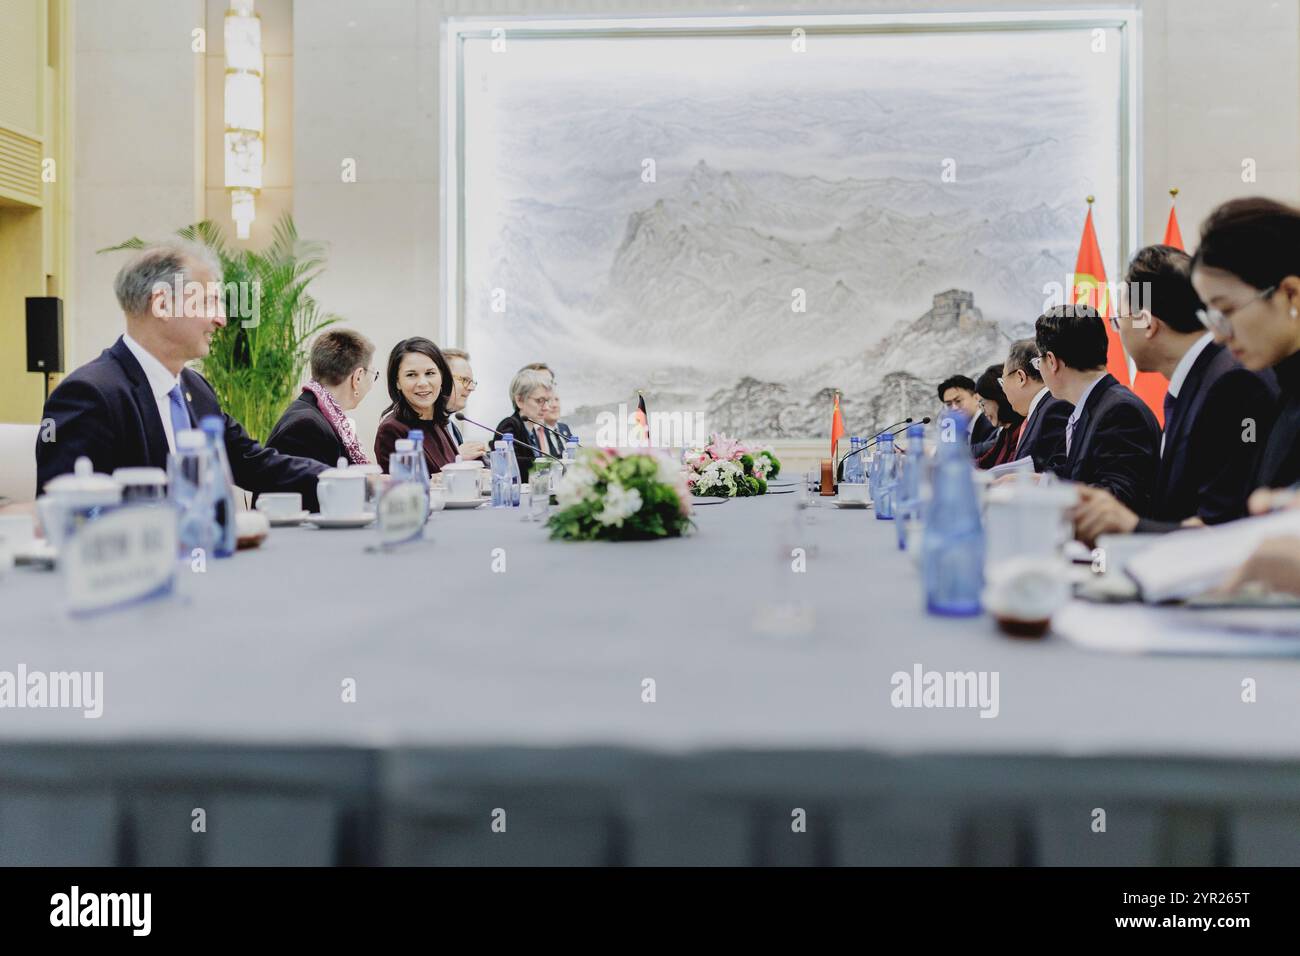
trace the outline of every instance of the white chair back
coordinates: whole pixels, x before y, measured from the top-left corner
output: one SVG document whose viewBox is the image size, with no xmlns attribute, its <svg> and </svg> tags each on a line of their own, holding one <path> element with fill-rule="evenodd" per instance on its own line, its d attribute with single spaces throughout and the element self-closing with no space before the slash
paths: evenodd
<svg viewBox="0 0 1300 956">
<path fill-rule="evenodd" d="M 35 498 L 36 474 L 35 449 L 39 425 L 0 423 L 0 505 L 29 502 Z"/>
</svg>

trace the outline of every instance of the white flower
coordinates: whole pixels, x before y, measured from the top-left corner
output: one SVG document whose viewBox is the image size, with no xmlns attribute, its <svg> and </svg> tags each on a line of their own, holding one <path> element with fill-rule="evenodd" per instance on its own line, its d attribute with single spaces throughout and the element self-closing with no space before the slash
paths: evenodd
<svg viewBox="0 0 1300 956">
<path fill-rule="evenodd" d="M 643 502 L 638 490 L 625 488 L 621 485 L 613 483 L 608 486 L 605 496 L 602 510 L 594 516 L 602 525 L 618 527 L 629 517 L 639 511 Z"/>
<path fill-rule="evenodd" d="M 566 469 L 555 492 L 559 507 L 566 508 L 578 504 L 592 496 L 596 478 L 595 473 L 584 464 L 573 464 Z"/>
</svg>

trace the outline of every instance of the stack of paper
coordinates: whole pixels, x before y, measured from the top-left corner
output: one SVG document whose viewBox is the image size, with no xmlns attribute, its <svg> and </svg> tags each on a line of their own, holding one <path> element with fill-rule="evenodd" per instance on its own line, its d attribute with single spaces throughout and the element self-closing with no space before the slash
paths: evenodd
<svg viewBox="0 0 1300 956">
<path fill-rule="evenodd" d="M 1211 527 L 1178 531 L 1168 535 L 1129 560 L 1125 570 L 1137 583 L 1142 599 L 1150 604 L 1185 599 L 1224 584 L 1264 540 L 1277 536 L 1300 535 L 1300 510 L 1290 510 Z"/>
</svg>

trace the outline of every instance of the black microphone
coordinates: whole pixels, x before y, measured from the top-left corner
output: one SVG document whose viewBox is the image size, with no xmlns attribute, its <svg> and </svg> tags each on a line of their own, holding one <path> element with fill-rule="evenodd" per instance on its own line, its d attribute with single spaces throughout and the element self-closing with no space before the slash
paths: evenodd
<svg viewBox="0 0 1300 956">
<path fill-rule="evenodd" d="M 899 434 L 910 427 L 910 422 L 894 429 L 890 434 L 895 435 Z M 866 443 L 866 445 L 873 445 L 878 443 L 880 437 L 884 437 L 882 433 Z M 931 420 L 929 416 L 925 416 L 918 424 L 924 425 L 929 424 Z"/>
<path fill-rule="evenodd" d="M 836 477 L 837 482 L 842 480 L 843 470 L 843 466 L 846 460 L 856 454 L 858 454 L 866 448 L 867 442 L 864 442 L 857 451 L 852 451 L 844 455 L 840 460 L 837 466 Z M 868 438 L 868 442 L 872 441 L 882 435 L 887 431 L 900 425 L 908 425 L 913 422 L 913 418 L 909 417 L 902 421 L 897 422 L 876 433 Z"/>
<path fill-rule="evenodd" d="M 562 459 L 556 457 L 548 452 L 543 451 L 530 443 L 512 434 L 511 435 L 514 441 L 528 448 L 537 454 L 551 459 L 551 460 L 562 463 Z M 499 437 L 504 438 L 504 434 L 496 429 L 468 418 L 463 412 L 457 412 L 454 417 L 458 420 L 466 422 L 491 432 Z"/>
<path fill-rule="evenodd" d="M 878 433 L 854 451 L 849 452 L 841 461 L 837 481 L 842 479 L 843 464 L 848 459 L 867 450 L 871 446 L 878 444 L 878 439 L 888 432 L 892 435 L 896 435 L 907 429 L 915 421 L 910 418 Z M 930 423 L 930 417 L 926 415 L 918 424 L 925 425 Z"/>
</svg>

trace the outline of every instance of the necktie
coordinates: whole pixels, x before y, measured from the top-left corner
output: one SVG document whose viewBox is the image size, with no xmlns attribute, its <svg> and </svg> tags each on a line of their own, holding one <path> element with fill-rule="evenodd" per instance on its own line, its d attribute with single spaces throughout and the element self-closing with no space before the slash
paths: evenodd
<svg viewBox="0 0 1300 956">
<path fill-rule="evenodd" d="M 1069 455 L 1071 447 L 1073 433 L 1077 424 L 1077 419 L 1072 416 L 1068 419 L 1065 434 L 1065 444 L 1067 457 Z"/>
<path fill-rule="evenodd" d="M 179 382 L 168 392 L 170 416 L 173 428 L 173 440 L 177 437 L 181 431 L 192 429 L 192 424 Z"/>
</svg>

